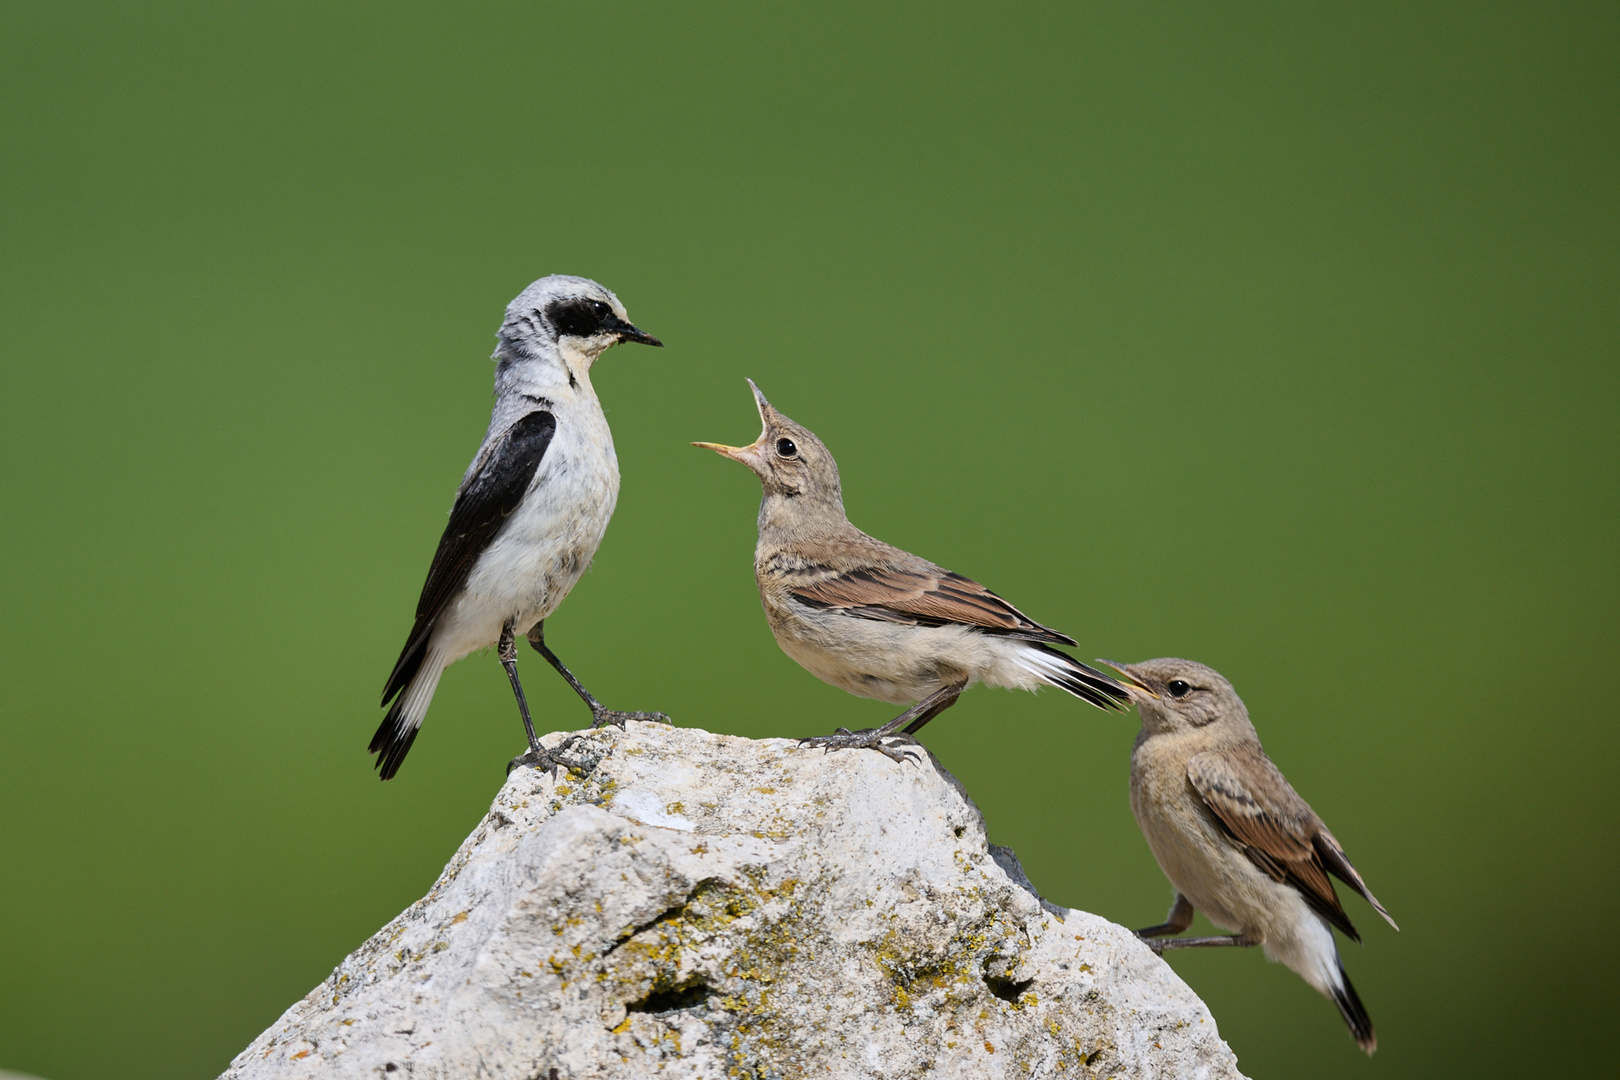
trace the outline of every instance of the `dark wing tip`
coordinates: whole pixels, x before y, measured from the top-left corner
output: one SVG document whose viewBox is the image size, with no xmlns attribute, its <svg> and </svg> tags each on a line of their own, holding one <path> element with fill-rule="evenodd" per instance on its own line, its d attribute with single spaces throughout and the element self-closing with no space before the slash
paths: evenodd
<svg viewBox="0 0 1620 1080">
<path fill-rule="evenodd" d="M 1313 846 L 1325 869 L 1347 884 L 1373 907 L 1378 914 L 1393 928 L 1399 931 L 1397 923 L 1383 905 L 1370 890 L 1337 841 L 1324 826 L 1314 839 Z"/>
</svg>

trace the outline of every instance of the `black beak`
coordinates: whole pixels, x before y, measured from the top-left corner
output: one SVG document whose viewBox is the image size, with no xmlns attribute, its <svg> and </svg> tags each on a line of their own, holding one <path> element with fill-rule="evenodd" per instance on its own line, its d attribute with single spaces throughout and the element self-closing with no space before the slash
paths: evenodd
<svg viewBox="0 0 1620 1080">
<path fill-rule="evenodd" d="M 630 323 L 610 315 L 604 324 L 603 329 L 616 334 L 620 342 L 630 341 L 650 345 L 656 347 L 663 347 L 660 340 L 642 331 Z"/>
</svg>

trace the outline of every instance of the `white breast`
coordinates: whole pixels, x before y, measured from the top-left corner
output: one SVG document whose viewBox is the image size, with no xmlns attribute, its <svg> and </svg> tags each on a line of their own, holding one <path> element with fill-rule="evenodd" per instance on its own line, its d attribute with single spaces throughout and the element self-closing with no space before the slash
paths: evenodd
<svg viewBox="0 0 1620 1080">
<path fill-rule="evenodd" d="M 597 398 L 586 388 L 571 401 L 558 401 L 554 410 L 558 427 L 522 502 L 472 569 L 462 593 L 435 631 L 436 643 L 453 659 L 495 643 L 508 619 L 521 634 L 553 612 L 591 564 L 616 505 L 620 476 L 610 430 Z"/>
</svg>

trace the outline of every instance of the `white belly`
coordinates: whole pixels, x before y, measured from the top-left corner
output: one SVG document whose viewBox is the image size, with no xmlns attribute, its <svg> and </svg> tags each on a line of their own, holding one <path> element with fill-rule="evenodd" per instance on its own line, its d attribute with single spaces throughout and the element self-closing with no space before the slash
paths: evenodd
<svg viewBox="0 0 1620 1080">
<path fill-rule="evenodd" d="M 915 702 L 952 682 L 979 683 L 1017 689 L 1035 690 L 1041 682 L 1018 658 L 1026 643 L 981 633 L 963 626 L 921 627 L 871 620 L 764 597 L 767 619 L 782 650 L 817 678 L 859 696 L 899 704 Z"/>
<path fill-rule="evenodd" d="M 524 499 L 475 564 L 458 598 L 451 604 L 436 629 L 434 645 L 452 660 L 495 643 L 509 620 L 520 635 L 553 612 L 592 563 L 616 504 L 620 475 L 610 433 L 599 405 L 591 399 L 558 416 L 558 427 Z"/>
</svg>

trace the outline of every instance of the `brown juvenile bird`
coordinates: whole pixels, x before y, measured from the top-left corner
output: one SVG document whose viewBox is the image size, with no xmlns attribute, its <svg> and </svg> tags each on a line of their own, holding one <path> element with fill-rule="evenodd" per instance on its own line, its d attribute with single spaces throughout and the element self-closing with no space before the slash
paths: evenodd
<svg viewBox="0 0 1620 1080">
<path fill-rule="evenodd" d="M 1360 941 L 1327 876 L 1332 873 L 1360 894 L 1393 927 L 1397 926 L 1348 859 L 1338 841 L 1265 754 L 1244 705 L 1226 679 L 1212 669 L 1192 661 L 1168 658 L 1127 665 L 1101 660 L 1122 674 L 1143 721 L 1132 756 L 1131 799 L 1134 813 L 1159 865 L 1178 893 L 1165 923 L 1136 932 L 1148 940 L 1186 931 L 1197 909 L 1233 936 L 1178 938 L 1148 942 L 1157 953 L 1167 948 L 1259 944 L 1270 959 L 1282 962 L 1335 1003 L 1359 1046 L 1370 1055 L 1377 1048 L 1373 1025 L 1340 962 L 1331 928 Z"/>
<path fill-rule="evenodd" d="M 754 571 L 768 622 L 782 650 L 812 674 L 853 694 L 897 704 L 916 703 L 884 726 L 804 740 L 825 749 L 872 748 L 900 761 L 905 755 L 884 741 L 900 732 L 911 736 L 951 704 L 973 682 L 1033 691 L 1043 684 L 1058 687 L 1100 708 L 1122 709 L 1127 691 L 1111 678 L 1051 646 L 1076 644 L 1073 639 L 1036 623 L 980 584 L 866 535 L 845 517 L 837 465 L 820 439 L 773 408 L 750 380 L 764 430 L 749 447 L 694 443 L 749 466 L 763 483 Z"/>
</svg>

